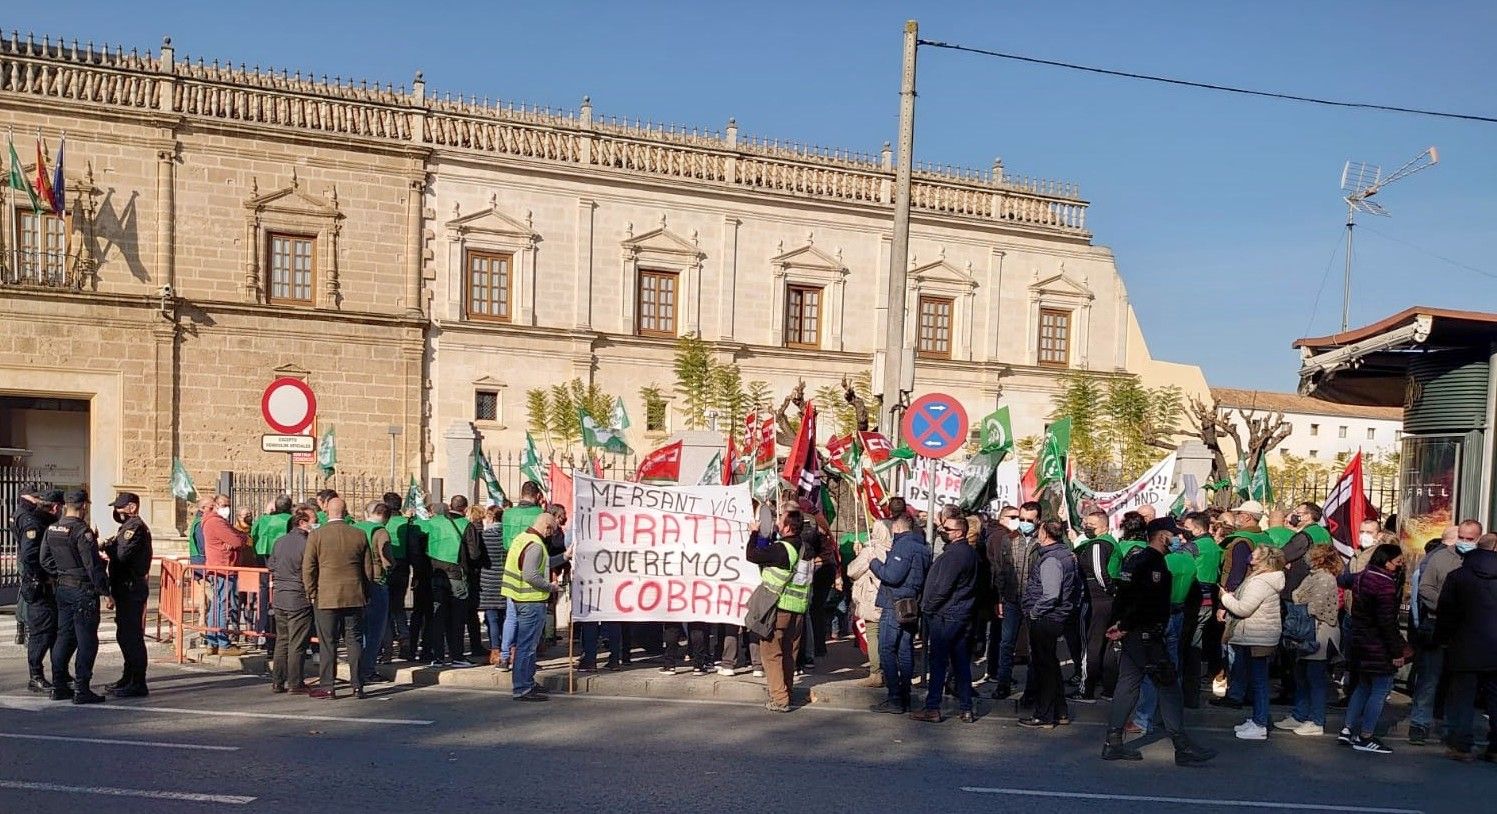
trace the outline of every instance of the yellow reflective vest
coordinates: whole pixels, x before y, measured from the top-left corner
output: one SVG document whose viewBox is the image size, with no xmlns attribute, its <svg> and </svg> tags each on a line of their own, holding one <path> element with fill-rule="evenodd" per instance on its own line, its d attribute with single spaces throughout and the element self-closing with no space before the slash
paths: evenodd
<svg viewBox="0 0 1497 814">
<path fill-rule="evenodd" d="M 551 592 L 535 588 L 524 579 L 521 562 L 524 551 L 532 545 L 541 545 L 542 553 L 543 571 L 547 558 L 544 541 L 537 535 L 528 530 L 517 536 L 507 551 L 502 578 L 501 595 L 516 602 L 543 602 L 549 599 Z"/>
</svg>

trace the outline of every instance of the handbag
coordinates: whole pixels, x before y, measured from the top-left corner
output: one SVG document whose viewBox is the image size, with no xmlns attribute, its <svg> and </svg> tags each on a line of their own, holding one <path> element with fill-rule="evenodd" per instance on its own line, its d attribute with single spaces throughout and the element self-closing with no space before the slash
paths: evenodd
<svg viewBox="0 0 1497 814">
<path fill-rule="evenodd" d="M 748 602 L 744 625 L 746 629 L 763 639 L 771 638 L 773 634 L 773 626 L 779 598 L 779 593 L 768 588 L 762 581 L 752 594 Z"/>
<path fill-rule="evenodd" d="M 894 601 L 894 613 L 896 622 L 903 627 L 918 624 L 920 617 L 919 599 L 915 598 L 901 598 Z"/>
</svg>

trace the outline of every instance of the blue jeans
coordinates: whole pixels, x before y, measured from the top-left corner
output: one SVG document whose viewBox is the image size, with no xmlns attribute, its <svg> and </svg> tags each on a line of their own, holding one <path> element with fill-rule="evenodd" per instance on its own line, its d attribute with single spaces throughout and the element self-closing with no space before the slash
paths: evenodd
<svg viewBox="0 0 1497 814">
<path fill-rule="evenodd" d="M 506 605 L 501 636 L 501 659 L 510 659 L 510 652 L 515 643 L 517 632 L 518 617 L 516 611 L 516 602 L 506 599 Z"/>
<path fill-rule="evenodd" d="M 1249 656 L 1244 648 L 1234 645 L 1229 645 L 1227 649 L 1228 661 L 1228 686 L 1225 698 L 1240 704 L 1245 703 L 1247 699 L 1248 681 L 1248 666 Z"/>
<path fill-rule="evenodd" d="M 1009 686 L 1013 684 L 1014 653 L 1023 620 L 1022 608 L 1018 602 L 1002 602 L 1003 616 L 1001 623 L 1001 636 L 998 649 L 996 667 L 990 674 L 1000 686 Z M 994 658 L 990 653 L 989 658 Z"/>
<path fill-rule="evenodd" d="M 1135 711 L 1133 721 L 1139 728 L 1147 731 L 1153 728 L 1154 723 L 1159 722 L 1158 703 L 1158 690 L 1151 678 L 1145 676 L 1140 688 L 1139 698 Z M 1179 643 L 1183 625 L 1183 609 L 1172 612 L 1165 629 L 1165 639 L 1170 659 L 1178 672 L 1180 651 Z"/>
<path fill-rule="evenodd" d="M 1362 673 L 1359 677 L 1358 684 L 1348 703 L 1345 720 L 1345 726 L 1353 735 L 1372 734 L 1375 730 L 1382 712 L 1387 696 L 1394 682 L 1394 674 L 1376 674 Z"/>
<path fill-rule="evenodd" d="M 515 620 L 516 627 L 515 652 L 513 675 L 513 695 L 518 698 L 534 688 L 538 646 L 545 626 L 547 606 L 546 602 L 517 602 L 510 604 L 514 611 L 510 614 Z"/>
<path fill-rule="evenodd" d="M 927 616 L 926 621 L 930 650 L 929 681 L 925 706 L 929 711 L 940 709 L 946 681 L 948 667 L 952 667 L 961 711 L 970 711 L 973 706 L 969 636 L 969 621 Z"/>
<path fill-rule="evenodd" d="M 1410 726 L 1430 727 L 1433 723 L 1436 698 L 1443 671 L 1445 652 L 1443 648 L 1429 648 L 1421 647 L 1417 649 L 1416 677 L 1410 721 Z"/>
<path fill-rule="evenodd" d="M 1252 720 L 1260 726 L 1268 727 L 1270 711 L 1269 705 L 1270 697 L 1269 664 L 1270 656 L 1250 656 L 1246 648 L 1239 655 L 1239 659 L 1247 661 L 1247 670 L 1251 687 Z"/>
<path fill-rule="evenodd" d="M 591 623 L 581 623 L 582 655 L 580 666 L 591 669 L 596 668 L 598 651 L 602 634 L 608 637 L 610 649 L 608 664 L 612 666 L 618 666 L 622 657 L 623 647 L 622 622 Z"/>
<path fill-rule="evenodd" d="M 913 672 L 913 642 L 914 630 L 894 622 L 892 611 L 885 609 L 886 616 L 878 626 L 878 644 L 880 663 L 883 673 L 888 700 L 906 706 L 910 703 Z"/>
<path fill-rule="evenodd" d="M 205 643 L 210 647 L 226 648 L 231 644 L 229 633 L 230 628 L 237 627 L 238 607 L 237 574 L 210 573 L 206 578 L 211 582 L 212 596 L 205 626 L 216 631 L 211 630 L 205 634 Z"/>
<path fill-rule="evenodd" d="M 1311 722 L 1324 727 L 1326 722 L 1326 711 L 1328 682 L 1327 661 L 1298 658 L 1295 664 L 1295 701 L 1293 717 L 1300 722 Z"/>
<path fill-rule="evenodd" d="M 487 635 L 489 649 L 499 651 L 501 658 L 508 658 L 508 654 L 502 649 L 501 644 L 503 640 L 503 632 L 508 620 L 507 608 L 484 608 L 484 619 Z"/>
<path fill-rule="evenodd" d="M 367 677 L 374 675 L 376 671 L 376 660 L 385 643 L 390 605 L 390 594 L 387 585 L 374 584 L 370 586 L 369 598 L 364 610 L 364 615 L 361 658 L 358 666 L 362 676 Z"/>
</svg>

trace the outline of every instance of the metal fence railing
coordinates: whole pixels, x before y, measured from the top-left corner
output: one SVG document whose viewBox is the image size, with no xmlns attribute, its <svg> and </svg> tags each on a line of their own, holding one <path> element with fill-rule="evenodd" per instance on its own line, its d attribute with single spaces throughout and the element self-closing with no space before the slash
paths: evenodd
<svg viewBox="0 0 1497 814">
<path fill-rule="evenodd" d="M 1301 479 L 1285 483 L 1273 482 L 1274 502 L 1282 508 L 1308 501 L 1323 505 L 1340 476 L 1336 473 L 1325 472 L 1311 475 Z M 1364 488 L 1366 496 L 1384 517 L 1398 512 L 1400 496 L 1398 478 L 1369 476 L 1364 477 Z"/>
</svg>

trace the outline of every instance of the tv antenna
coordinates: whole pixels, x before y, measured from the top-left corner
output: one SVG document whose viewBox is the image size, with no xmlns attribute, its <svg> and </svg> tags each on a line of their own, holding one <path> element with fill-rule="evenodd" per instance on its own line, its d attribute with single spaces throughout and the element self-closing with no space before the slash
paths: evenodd
<svg viewBox="0 0 1497 814">
<path fill-rule="evenodd" d="M 1384 175 L 1379 166 L 1365 163 L 1348 161 L 1344 166 L 1341 180 L 1341 187 L 1347 207 L 1345 267 L 1343 285 L 1343 302 L 1340 331 L 1344 332 L 1348 329 L 1352 271 L 1354 218 L 1357 212 L 1388 217 L 1387 209 L 1371 199 L 1388 185 L 1433 166 L 1439 162 L 1436 147 L 1432 146 L 1388 175 Z"/>
</svg>

